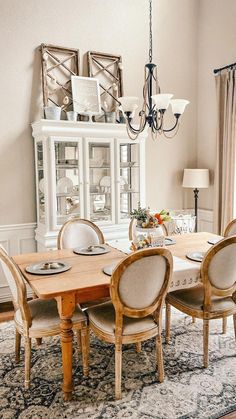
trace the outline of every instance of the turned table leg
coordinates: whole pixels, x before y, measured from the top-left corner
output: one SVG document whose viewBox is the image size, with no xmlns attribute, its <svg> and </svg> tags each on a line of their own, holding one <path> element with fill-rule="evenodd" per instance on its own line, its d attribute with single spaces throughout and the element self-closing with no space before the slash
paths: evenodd
<svg viewBox="0 0 236 419">
<path fill-rule="evenodd" d="M 72 396 L 73 389 L 72 368 L 72 359 L 73 349 L 72 340 L 73 342 L 72 318 L 75 306 L 75 299 L 73 295 L 62 297 L 57 297 L 58 309 L 61 320 L 60 324 L 61 332 L 62 359 L 63 371 L 63 381 L 62 388 L 64 395 L 64 399 L 67 401 L 71 400 Z"/>
</svg>

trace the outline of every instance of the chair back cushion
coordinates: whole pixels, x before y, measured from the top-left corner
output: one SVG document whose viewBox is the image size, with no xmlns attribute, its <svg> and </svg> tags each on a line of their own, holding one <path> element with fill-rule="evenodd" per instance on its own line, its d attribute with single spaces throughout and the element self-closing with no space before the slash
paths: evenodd
<svg viewBox="0 0 236 419">
<path fill-rule="evenodd" d="M 112 275 L 111 282 L 111 298 L 116 310 L 129 317 L 145 317 L 160 308 L 163 302 L 170 283 L 173 266 L 173 262 L 171 254 L 168 249 L 160 248 L 148 248 L 131 254 L 127 257 L 117 266 Z"/>
<path fill-rule="evenodd" d="M 127 267 L 120 279 L 119 288 L 119 295 L 124 305 L 130 308 L 137 309 L 142 309 L 151 305 L 157 299 L 164 282 L 166 270 L 166 259 L 162 256 L 156 255 L 154 256 L 144 257 L 134 262 Z"/>
<path fill-rule="evenodd" d="M 224 290 L 231 288 L 236 282 L 236 243 L 232 243 L 222 248 L 216 253 L 213 256 L 209 264 L 208 275 L 210 282 L 214 287 L 219 289 Z"/>
<path fill-rule="evenodd" d="M 67 223 L 62 227 L 63 231 L 61 235 L 61 245 L 60 247 L 64 249 L 69 248 L 82 247 L 86 247 L 90 245 L 95 245 L 100 243 L 101 241 L 96 230 L 88 223 L 84 223 L 79 221 L 72 221 Z"/>
</svg>

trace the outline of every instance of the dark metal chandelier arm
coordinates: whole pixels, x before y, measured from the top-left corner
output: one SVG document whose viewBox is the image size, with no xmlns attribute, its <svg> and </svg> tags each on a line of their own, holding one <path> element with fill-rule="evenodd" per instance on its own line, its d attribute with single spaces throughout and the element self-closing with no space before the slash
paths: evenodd
<svg viewBox="0 0 236 419">
<path fill-rule="evenodd" d="M 165 129 L 163 128 L 162 130 L 164 133 L 173 131 L 177 126 L 179 122 L 179 118 L 180 116 L 181 115 L 177 114 L 175 116 L 176 119 L 175 123 L 173 127 L 169 129 Z"/>
<path fill-rule="evenodd" d="M 175 128 L 172 132 L 172 135 L 167 135 L 167 133 L 163 131 L 163 134 L 166 139 L 172 139 L 178 132 L 180 124 L 178 122 L 176 129 Z"/>
<path fill-rule="evenodd" d="M 162 132 L 163 120 L 163 116 L 164 114 L 160 112 L 155 111 L 156 114 L 153 119 L 153 126 L 156 132 L 157 131 Z M 160 120 L 160 124 L 158 126 L 158 120 Z"/>
<path fill-rule="evenodd" d="M 145 130 L 146 123 L 147 121 L 145 117 L 145 119 L 141 116 L 140 124 L 138 129 L 134 128 L 131 124 L 131 118 L 127 117 L 127 123 L 128 127 L 134 134 L 143 132 L 144 128 Z M 143 121 L 144 119 L 144 123 Z"/>
</svg>

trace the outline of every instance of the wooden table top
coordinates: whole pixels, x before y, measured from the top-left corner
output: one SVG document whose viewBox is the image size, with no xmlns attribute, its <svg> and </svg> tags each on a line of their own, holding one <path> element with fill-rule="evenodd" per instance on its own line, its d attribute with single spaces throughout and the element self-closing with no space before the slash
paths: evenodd
<svg viewBox="0 0 236 419">
<path fill-rule="evenodd" d="M 103 273 L 102 268 L 113 263 L 119 262 L 127 255 L 120 251 L 111 247 L 111 252 L 102 255 L 90 256 L 77 255 L 70 249 L 49 251 L 41 253 L 24 254 L 15 256 L 13 258 L 27 281 L 39 298 L 51 298 L 68 293 L 74 292 L 86 294 L 86 291 L 90 293 L 101 288 L 109 290 L 110 281 L 110 277 Z M 207 251 L 211 246 L 206 242 L 211 238 L 221 237 L 210 233 L 201 233 L 203 232 L 172 236 L 177 243 L 168 247 L 172 255 L 184 259 L 187 252 L 196 251 Z M 58 274 L 48 275 L 40 275 L 30 274 L 25 271 L 26 266 L 34 263 L 38 263 L 47 260 L 62 260 L 70 264 L 72 267 L 69 271 Z M 86 297 L 83 301 L 86 301 Z"/>
</svg>

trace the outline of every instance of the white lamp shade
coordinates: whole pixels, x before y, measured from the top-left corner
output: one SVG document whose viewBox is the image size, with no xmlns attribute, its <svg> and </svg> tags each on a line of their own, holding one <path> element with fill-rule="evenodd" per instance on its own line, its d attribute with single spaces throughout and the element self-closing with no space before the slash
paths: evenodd
<svg viewBox="0 0 236 419">
<path fill-rule="evenodd" d="M 184 113 L 185 109 L 185 108 L 190 102 L 186 100 L 182 99 L 174 99 L 170 101 L 171 107 L 172 107 L 172 111 L 174 115 L 176 114 L 180 114 L 180 115 Z"/>
<path fill-rule="evenodd" d="M 136 108 L 137 110 L 139 100 L 138 97 L 134 97 L 122 96 L 124 97 L 119 97 L 118 100 L 121 104 L 121 105 L 123 112 L 131 112 L 135 111 Z"/>
<path fill-rule="evenodd" d="M 208 188 L 209 186 L 209 169 L 184 169 L 183 181 L 182 186 L 186 188 L 198 188 L 196 189 L 203 188 Z"/>
<path fill-rule="evenodd" d="M 152 96 L 151 97 L 155 104 L 157 109 L 160 110 L 160 109 L 165 110 L 168 108 L 170 101 L 173 96 L 173 94 L 157 94 Z"/>
</svg>

